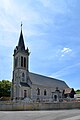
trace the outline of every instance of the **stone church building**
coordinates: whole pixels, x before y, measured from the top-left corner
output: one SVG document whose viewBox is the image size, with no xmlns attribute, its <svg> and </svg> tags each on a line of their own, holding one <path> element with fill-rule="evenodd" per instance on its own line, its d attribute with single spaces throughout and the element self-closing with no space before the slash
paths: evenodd
<svg viewBox="0 0 80 120">
<path fill-rule="evenodd" d="M 23 37 L 22 28 L 21 26 L 21 31 L 18 44 L 14 50 L 13 59 L 14 57 L 13 68 L 13 74 L 12 83 L 11 98 L 14 99 L 23 99 L 27 97 L 34 101 L 40 101 L 49 100 L 51 99 L 57 101 L 58 101 L 60 97 L 61 99 L 63 96 L 63 90 L 67 89 L 68 88 L 69 88 L 67 84 L 63 81 L 53 78 L 52 78 L 45 76 L 33 73 L 29 71 L 29 57 L 30 53 L 28 48 L 28 46 L 26 50 L 25 48 L 24 39 Z"/>
</svg>

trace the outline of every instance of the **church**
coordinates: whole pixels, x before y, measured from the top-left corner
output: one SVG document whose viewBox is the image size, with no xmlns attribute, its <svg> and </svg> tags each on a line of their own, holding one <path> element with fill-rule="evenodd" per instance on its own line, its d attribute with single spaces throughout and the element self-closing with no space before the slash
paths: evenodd
<svg viewBox="0 0 80 120">
<path fill-rule="evenodd" d="M 53 100 L 58 101 L 60 97 L 61 99 L 63 96 L 63 92 L 65 89 L 69 89 L 68 85 L 64 82 L 64 81 L 49 77 L 38 74 L 33 73 L 29 71 L 29 57 L 30 53 L 28 47 L 26 48 L 28 49 L 25 49 L 25 45 L 22 31 L 22 24 L 21 26 L 21 30 L 19 39 L 18 44 L 14 50 L 13 57 L 13 72 L 12 81 L 11 98 L 14 100 L 21 100 L 25 98 L 28 98 L 34 101 L 40 101 L 51 100 L 49 99 Z"/>
</svg>

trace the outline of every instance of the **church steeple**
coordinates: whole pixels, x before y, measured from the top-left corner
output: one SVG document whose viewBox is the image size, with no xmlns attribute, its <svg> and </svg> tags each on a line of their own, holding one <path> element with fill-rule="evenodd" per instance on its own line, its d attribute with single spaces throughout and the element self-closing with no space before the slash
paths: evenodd
<svg viewBox="0 0 80 120">
<path fill-rule="evenodd" d="M 25 47 L 23 35 L 22 30 L 22 22 L 21 24 L 21 31 L 18 44 L 18 50 L 23 51 L 25 51 Z"/>
<path fill-rule="evenodd" d="M 14 50 L 14 54 L 13 55 L 14 59 L 13 70 L 13 75 L 12 86 L 13 84 L 12 89 L 12 98 L 15 99 L 19 99 L 23 97 L 21 97 L 22 93 L 22 89 L 23 88 L 19 87 L 23 85 L 25 88 L 24 84 L 28 85 L 27 84 L 30 86 L 29 80 L 30 82 L 29 75 L 29 57 L 30 53 L 28 48 L 27 46 L 27 50 L 25 47 L 23 35 L 22 30 L 22 22 L 21 24 L 21 30 L 18 44 Z"/>
</svg>

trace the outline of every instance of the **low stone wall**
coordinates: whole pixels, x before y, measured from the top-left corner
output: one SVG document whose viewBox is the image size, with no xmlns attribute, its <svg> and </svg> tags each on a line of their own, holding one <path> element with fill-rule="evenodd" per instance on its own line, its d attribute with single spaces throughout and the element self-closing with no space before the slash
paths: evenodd
<svg viewBox="0 0 80 120">
<path fill-rule="evenodd" d="M 25 103 L 19 102 L 21 103 L 17 102 L 18 103 L 14 102 L 5 102 L 7 103 L 3 102 L 1 103 L 0 104 L 0 111 L 19 111 L 20 109 L 20 111 L 24 110 L 22 111 L 27 110 L 53 110 L 68 109 L 80 109 L 80 102 L 69 102 L 55 103 Z"/>
</svg>

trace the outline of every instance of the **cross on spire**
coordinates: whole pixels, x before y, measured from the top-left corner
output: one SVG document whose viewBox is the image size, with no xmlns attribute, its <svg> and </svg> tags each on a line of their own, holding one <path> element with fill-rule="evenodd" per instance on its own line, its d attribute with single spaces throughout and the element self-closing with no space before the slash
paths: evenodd
<svg viewBox="0 0 80 120">
<path fill-rule="evenodd" d="M 22 31 L 22 27 L 23 25 L 21 21 L 21 23 L 21 29 Z"/>
</svg>

